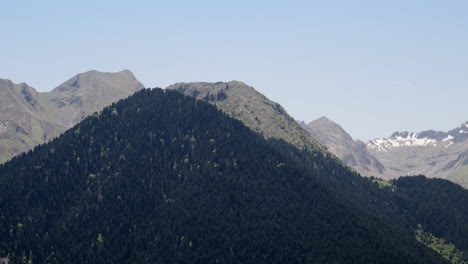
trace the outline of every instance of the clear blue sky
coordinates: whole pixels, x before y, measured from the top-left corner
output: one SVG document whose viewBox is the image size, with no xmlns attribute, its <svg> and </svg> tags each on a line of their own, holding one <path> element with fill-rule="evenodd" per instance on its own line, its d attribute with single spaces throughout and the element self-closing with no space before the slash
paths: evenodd
<svg viewBox="0 0 468 264">
<path fill-rule="evenodd" d="M 240 80 L 254 87 L 271 99 L 282 104 L 294 118 L 308 122 L 324 115 L 342 125 L 354 138 L 365 139 L 388 136 L 395 130 L 417 131 L 426 129 L 449 130 L 468 119 L 468 1 L 399 1 L 332 1 L 208 1 L 72 1 L 18 1 L 3 1 L 1 6 L 0 27 L 0 77 L 27 83 L 40 91 L 48 91 L 78 73 L 94 69 L 102 71 L 117 71 L 128 68 L 148 87 L 165 87 L 175 82 Z"/>
</svg>

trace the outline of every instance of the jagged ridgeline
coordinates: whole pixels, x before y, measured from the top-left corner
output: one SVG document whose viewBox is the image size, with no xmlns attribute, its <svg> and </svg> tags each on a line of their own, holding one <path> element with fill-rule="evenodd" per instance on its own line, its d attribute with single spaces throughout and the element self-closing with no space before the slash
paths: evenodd
<svg viewBox="0 0 468 264">
<path fill-rule="evenodd" d="M 183 95 L 177 92 L 158 89 L 146 89 L 105 109 L 99 114 L 92 115 L 51 142 L 37 147 L 31 152 L 23 154 L 0 166 L 0 257 L 7 257 L 11 263 L 135 263 L 445 263 L 440 256 L 408 236 L 390 229 L 375 218 L 347 204 L 321 184 L 311 170 L 304 169 L 288 154 L 297 150 L 283 142 L 269 142 L 209 104 Z M 325 163 L 329 160 L 321 151 L 314 153 L 317 162 Z"/>
</svg>

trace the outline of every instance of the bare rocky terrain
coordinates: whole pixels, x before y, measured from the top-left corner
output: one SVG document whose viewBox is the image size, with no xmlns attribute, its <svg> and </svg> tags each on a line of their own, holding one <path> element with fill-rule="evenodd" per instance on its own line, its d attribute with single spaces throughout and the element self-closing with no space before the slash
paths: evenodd
<svg viewBox="0 0 468 264">
<path fill-rule="evenodd" d="M 380 160 L 384 165 L 386 169 L 385 178 L 396 178 L 400 176 L 422 174 L 428 177 L 434 177 L 447 179 L 457 183 L 466 188 L 468 187 L 468 122 L 466 122 L 447 132 L 430 130 L 417 133 L 405 132 L 396 132 L 388 138 L 376 139 L 370 141 L 366 143 L 370 153 Z"/>
<path fill-rule="evenodd" d="M 341 126 L 325 117 L 322 117 L 307 124 L 302 123 L 303 127 L 320 143 L 327 147 L 330 152 L 331 152 L 341 159 L 346 164 L 354 169 L 362 175 L 368 176 L 371 175 L 378 177 L 385 177 L 386 172 L 383 164 L 369 152 L 365 143 L 359 140 L 354 140 Z"/>
<path fill-rule="evenodd" d="M 203 82 L 191 83 L 177 83 L 167 88 L 211 103 L 230 116 L 240 120 L 251 129 L 267 138 L 281 139 L 302 149 L 327 149 L 348 165 L 364 176 L 373 176 L 385 179 L 393 179 L 401 176 L 423 174 L 429 177 L 445 178 L 468 188 L 468 121 L 448 132 L 436 131 L 426 131 L 418 133 L 397 132 L 388 138 L 377 139 L 366 142 L 354 139 L 339 125 L 324 117 L 307 124 L 296 122 L 281 105 L 270 100 L 252 87 L 237 81 L 210 83 Z M 5 161 L 40 144 L 51 140 L 89 115 L 116 101 L 130 95 L 144 87 L 129 70 L 112 73 L 106 73 L 93 70 L 76 75 L 49 92 L 41 93 L 24 83 L 16 84 L 9 80 L 0 79 L 0 163 Z"/>
<path fill-rule="evenodd" d="M 124 70 L 116 73 L 107 73 L 95 71 L 90 71 L 76 75 L 50 92 L 41 93 L 24 83 L 16 84 L 10 80 L 0 79 L 0 162 L 4 162 L 14 156 L 31 149 L 37 145 L 51 140 L 89 115 L 120 99 L 124 98 L 145 87 L 135 77 L 130 71 Z"/>
<path fill-rule="evenodd" d="M 417 133 L 407 132 L 395 132 L 390 137 L 371 140 L 365 143 L 359 140 L 354 139 L 340 126 L 334 122 L 322 117 L 304 126 L 312 136 L 348 165 L 364 176 L 373 176 L 385 179 L 393 179 L 404 176 L 421 174 L 433 178 L 443 178 L 455 182 L 468 189 L 468 121 L 447 132 L 430 130 Z"/>
</svg>

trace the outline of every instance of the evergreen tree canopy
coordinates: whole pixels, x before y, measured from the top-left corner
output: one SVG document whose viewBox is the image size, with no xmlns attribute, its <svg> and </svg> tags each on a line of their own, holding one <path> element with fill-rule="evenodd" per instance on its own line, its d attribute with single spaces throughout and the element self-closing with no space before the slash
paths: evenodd
<svg viewBox="0 0 468 264">
<path fill-rule="evenodd" d="M 350 172 L 321 152 L 299 154 L 297 149 L 281 141 L 267 141 L 247 128 L 240 122 L 230 118 L 209 104 L 184 96 L 177 92 L 158 89 L 147 89 L 106 108 L 100 113 L 89 117 L 48 144 L 43 145 L 0 166 L 0 257 L 8 257 L 12 263 L 141 263 L 445 263 L 444 259 L 405 233 L 391 228 L 376 217 L 346 201 L 321 178 L 321 174 L 333 175 Z M 302 164 L 301 157 L 312 157 L 308 164 Z"/>
</svg>

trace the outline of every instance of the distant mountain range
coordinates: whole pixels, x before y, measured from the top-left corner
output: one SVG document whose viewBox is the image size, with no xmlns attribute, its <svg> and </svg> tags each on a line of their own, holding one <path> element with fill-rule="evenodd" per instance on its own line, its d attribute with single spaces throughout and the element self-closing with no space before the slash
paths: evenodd
<svg viewBox="0 0 468 264">
<path fill-rule="evenodd" d="M 386 179 L 393 179 L 401 176 L 422 174 L 427 176 L 447 179 L 457 183 L 467 188 L 468 184 L 468 121 L 447 132 L 430 130 L 417 133 L 407 132 L 395 132 L 388 138 L 380 138 L 364 142 L 357 140 L 353 140 L 349 134 L 337 124 L 325 118 L 321 118 L 306 125 L 306 129 L 322 144 L 346 163 L 364 176 L 374 176 Z"/>
<path fill-rule="evenodd" d="M 278 103 L 273 102 L 250 86 L 238 81 L 211 83 L 177 83 L 166 88 L 212 103 L 229 115 L 241 121 L 254 131 L 261 134 L 266 138 L 282 139 L 301 149 L 323 149 L 322 145 L 348 165 L 364 176 L 373 176 L 385 179 L 391 179 L 406 175 L 424 174 L 430 177 L 446 178 L 468 188 L 468 121 L 452 130 L 445 132 L 431 130 L 418 133 L 396 132 L 388 138 L 375 139 L 368 142 L 353 139 L 344 129 L 334 122 L 324 117 L 307 124 L 303 123 L 298 124 Z M 0 79 L 0 163 L 16 155 L 31 149 L 37 145 L 51 140 L 89 115 L 118 100 L 126 97 L 144 88 L 129 70 L 114 73 L 91 71 L 79 74 L 47 93 L 41 93 L 24 83 L 16 84 L 8 80 Z"/>
<path fill-rule="evenodd" d="M 58 138 L 0 166 L 0 224 L 3 228 L 0 256 L 23 261 L 62 263 L 71 258 L 78 262 L 94 257 L 102 262 L 120 262 L 124 259 L 143 262 L 184 262 L 196 258 L 201 263 L 216 257 L 221 262 L 257 262 L 356 263 L 446 263 L 416 241 L 434 249 L 451 263 L 464 263 L 468 256 L 467 191 L 457 185 L 441 179 L 428 179 L 424 177 L 404 177 L 390 181 L 362 177 L 358 174 L 389 179 L 390 168 L 376 153 L 391 153 L 394 149 L 427 147 L 436 148 L 441 145 L 430 140 L 442 141 L 446 150 L 465 142 L 463 125 L 452 133 L 395 134 L 393 139 L 375 141 L 377 150 L 366 143 L 354 139 L 339 125 L 325 118 L 306 124 L 297 122 L 279 105 L 242 82 L 194 83 L 178 83 L 165 89 L 144 89 L 127 99 L 115 104 L 110 103 L 144 88 L 130 72 L 106 73 L 92 71 L 75 76 L 49 93 L 39 93 L 24 84 L 17 85 L 5 80 L 0 115 L 6 119 L 0 123 L 0 136 L 13 142 L 28 141 L 25 149 L 50 140 L 78 122 Z M 464 166 L 465 160 L 461 154 L 452 167 Z M 101 111 L 103 104 L 111 105 Z M 179 93 L 200 99 L 194 100 Z"/>
<path fill-rule="evenodd" d="M 284 141 L 272 138 L 268 140 L 209 104 L 171 90 L 145 89 L 90 116 L 52 141 L 0 165 L 0 257 L 15 263 L 96 263 L 387 263 L 464 263 L 468 228 L 463 225 L 468 217 L 468 191 L 445 180 L 432 180 L 421 177 L 406 177 L 382 187 L 374 181 L 359 176 L 321 149 L 311 150 L 306 146 L 302 151 Z M 427 248 L 437 238 L 437 247 L 444 247 L 444 253 Z M 435 199 L 425 199 L 428 194 Z"/>
<path fill-rule="evenodd" d="M 144 87 L 129 70 L 114 73 L 106 73 L 95 71 L 90 71 L 79 74 L 55 88 L 50 92 L 38 92 L 33 88 L 24 83 L 16 84 L 9 80 L 0 79 L 0 163 L 5 161 L 18 154 L 31 149 L 37 145 L 51 140 L 89 115 L 118 100 L 130 95 Z"/>
</svg>

